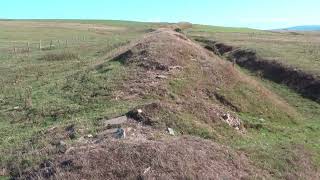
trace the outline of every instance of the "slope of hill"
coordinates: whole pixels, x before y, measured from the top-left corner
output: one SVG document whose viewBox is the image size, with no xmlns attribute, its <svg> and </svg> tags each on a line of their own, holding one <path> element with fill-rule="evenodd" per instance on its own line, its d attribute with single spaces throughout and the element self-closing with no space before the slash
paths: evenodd
<svg viewBox="0 0 320 180">
<path fill-rule="evenodd" d="M 294 31 L 320 31 L 320 25 L 306 25 L 304 26 L 298 26 L 286 28 L 283 30 Z"/>
<path fill-rule="evenodd" d="M 320 48 L 319 44 L 320 40 L 319 32 L 280 32 L 262 31 L 246 29 L 232 32 L 232 30 L 220 31 L 216 31 L 215 27 L 209 28 L 211 27 L 196 26 L 187 30 L 187 35 L 197 37 L 201 36 L 215 41 L 244 49 L 252 49 L 260 56 L 265 59 L 271 60 L 275 60 L 280 63 L 282 63 L 290 67 L 296 68 L 315 75 L 320 76 L 320 63 L 319 59 Z"/>
<path fill-rule="evenodd" d="M 152 126 L 149 130 L 152 134 L 158 134 L 159 138 L 154 138 L 149 142 L 150 135 L 144 134 L 145 138 L 135 140 L 138 132 L 134 126 L 129 126 L 135 133 L 126 137 L 128 142 L 121 140 L 115 142 L 127 150 L 131 143 L 135 142 L 137 146 L 151 145 L 147 149 L 152 148 L 152 142 L 158 143 L 162 142 L 164 147 L 169 146 L 165 144 L 172 139 L 162 135 L 168 128 L 173 128 L 177 134 L 199 136 L 203 138 L 216 138 L 221 137 L 228 138 L 228 134 L 217 129 L 229 124 L 228 132 L 236 136 L 246 129 L 245 124 L 236 113 L 242 113 L 263 118 L 267 121 L 274 119 L 282 119 L 282 123 L 295 121 L 297 117 L 295 110 L 277 96 L 263 87 L 259 83 L 240 72 L 229 63 L 220 59 L 190 40 L 184 35 L 168 29 L 159 29 L 146 35 L 112 59 L 96 66 L 93 70 L 78 72 L 76 76 L 63 87 L 66 95 L 76 92 L 73 96 L 78 97 L 83 95 L 77 88 L 86 87 L 89 94 L 96 92 L 95 97 L 89 96 L 88 101 L 104 98 L 118 96 L 117 101 L 141 102 L 141 104 L 126 116 L 141 123 L 145 126 Z M 75 167 L 84 167 L 65 176 L 62 169 L 61 175 L 63 179 L 69 176 L 76 177 L 93 177 L 97 175 L 110 178 L 129 178 L 133 176 L 145 176 L 141 174 L 142 168 L 148 168 L 148 163 L 142 167 L 138 167 L 133 161 L 135 155 L 124 152 L 126 159 L 122 159 L 118 169 L 108 162 L 105 166 L 100 166 L 97 160 L 86 157 L 78 163 L 74 158 Z M 188 162 L 180 162 L 181 167 L 169 167 L 181 169 L 174 174 L 164 173 L 168 167 L 162 167 L 161 162 L 166 161 L 159 151 L 155 153 L 160 156 L 149 165 L 153 172 L 145 175 L 153 178 L 160 177 L 176 178 L 185 176 L 193 179 L 197 177 L 201 179 L 228 176 L 224 172 L 219 170 L 220 166 L 214 166 L 205 170 L 204 164 L 194 161 L 192 157 Z M 112 64 L 119 63 L 120 67 L 125 69 L 128 78 L 118 79 L 120 84 L 115 89 L 109 90 L 109 95 L 103 93 L 103 89 L 94 89 L 90 87 L 91 82 L 82 80 L 83 78 L 88 79 L 94 75 L 97 79 L 97 83 L 104 83 L 103 77 L 109 75 L 108 71 L 113 70 Z M 263 173 L 256 173 L 260 170 L 253 167 L 248 169 L 249 174 L 239 176 L 268 176 Z M 98 159 L 105 159 L 104 156 L 112 157 L 109 151 L 101 151 L 92 155 Z M 195 148 L 191 139 L 189 144 L 179 144 L 182 149 Z M 184 164 L 192 164 L 197 171 L 193 172 L 187 169 L 183 170 Z M 216 160 L 211 163 L 226 164 L 227 168 L 232 168 L 232 164 Z M 175 157 L 182 160 L 190 156 L 185 152 L 180 152 L 182 157 Z M 57 166 L 70 158 L 60 156 L 61 161 L 55 162 Z M 71 152 L 82 154 L 82 149 L 88 149 L 82 145 L 80 149 Z M 110 141 L 102 141 L 101 146 L 111 146 Z M 241 164 L 247 161 L 235 156 Z M 240 174 L 230 174 L 230 178 L 235 178 Z M 75 104 L 81 102 L 76 98 L 72 98 Z M 138 158 L 147 159 L 147 154 L 142 155 Z M 94 171 L 86 169 L 90 167 L 96 167 Z M 111 169 L 113 173 L 111 177 L 107 177 Z M 120 173 L 129 170 L 133 171 L 127 174 Z M 204 177 L 199 171 L 207 171 Z M 97 136 L 106 133 L 97 131 Z M 95 148 L 89 151 L 99 151 Z M 178 159 L 171 159 L 171 161 L 178 161 Z M 210 150 L 216 150 L 212 146 Z M 89 144 L 84 146 L 93 147 Z M 89 162 L 89 167 L 85 163 Z M 109 161 L 118 161 L 114 159 Z M 79 172 L 87 172 L 82 174 Z"/>
<path fill-rule="evenodd" d="M 59 22 L 53 26 L 46 22 L 4 22 L 0 31 L 0 48 L 1 52 L 0 71 L 0 79 L 4 85 L 0 90 L 0 131 L 1 135 L 0 148 L 0 176 L 67 179 L 92 178 L 163 178 L 167 179 L 178 178 L 204 179 L 209 178 L 271 178 L 280 179 L 287 178 L 318 179 L 318 168 L 320 157 L 319 129 L 320 105 L 302 97 L 282 86 L 256 77 L 207 50 L 181 33 L 172 30 L 179 26 L 170 24 L 131 24 L 126 26 L 124 22 Z M 221 34 L 231 36 L 235 33 L 263 35 L 262 31 L 204 26 L 197 25 L 192 29 L 184 30 L 188 33 Z M 43 46 L 40 52 L 38 43 L 40 39 Z M 17 30 L 20 25 L 25 28 Z"/>
</svg>

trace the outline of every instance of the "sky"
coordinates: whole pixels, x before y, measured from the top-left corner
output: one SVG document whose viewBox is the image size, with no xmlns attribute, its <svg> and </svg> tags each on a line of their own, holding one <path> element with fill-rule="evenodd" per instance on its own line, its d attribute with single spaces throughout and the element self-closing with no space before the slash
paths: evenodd
<svg viewBox="0 0 320 180">
<path fill-rule="evenodd" d="M 0 18 L 5 19 L 91 19 L 126 20 L 152 22 L 176 22 L 185 21 L 198 24 L 203 24 L 234 27 L 247 27 L 259 29 L 273 29 L 289 27 L 299 25 L 313 25 L 320 24 L 320 0 L 1 0 L 0 9 Z"/>
</svg>

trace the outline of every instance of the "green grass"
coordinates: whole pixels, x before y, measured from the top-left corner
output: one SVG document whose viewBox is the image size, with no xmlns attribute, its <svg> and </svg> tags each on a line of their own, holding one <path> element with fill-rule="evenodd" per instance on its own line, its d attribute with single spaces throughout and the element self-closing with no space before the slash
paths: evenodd
<svg viewBox="0 0 320 180">
<path fill-rule="evenodd" d="M 267 80 L 255 78 L 262 82 L 264 86 L 268 88 L 286 100 L 290 105 L 295 107 L 300 115 L 301 115 L 299 119 L 291 123 L 275 117 L 272 122 L 246 113 L 240 114 L 245 123 L 253 125 L 248 130 L 246 137 L 241 137 L 233 139 L 230 142 L 234 148 L 239 149 L 247 153 L 251 154 L 251 158 L 257 165 L 266 169 L 277 177 L 281 178 L 288 174 L 293 173 L 296 171 L 303 171 L 302 167 L 296 166 L 300 163 L 296 160 L 300 158 L 304 155 L 294 152 L 299 146 L 303 147 L 306 152 L 311 153 L 310 157 L 312 162 L 315 166 L 320 167 L 320 149 L 319 132 L 320 126 L 319 122 L 320 118 L 320 106 L 319 104 L 308 99 L 306 99 L 286 87 Z M 246 71 L 245 72 L 249 75 L 253 75 Z"/>
<path fill-rule="evenodd" d="M 306 167 L 300 166 L 303 160 L 308 161 L 306 158 L 310 158 L 314 166 L 320 168 L 320 143 L 319 138 L 320 105 L 317 103 L 302 97 L 285 86 L 256 77 L 248 72 L 244 70 L 242 71 L 258 80 L 266 87 L 283 99 L 291 106 L 295 108 L 297 112 L 294 122 L 276 111 L 266 113 L 266 115 L 254 113 L 254 109 L 260 110 L 262 106 L 271 107 L 254 98 L 254 91 L 250 91 L 247 87 L 238 86 L 231 90 L 222 90 L 222 94 L 236 102 L 238 98 L 243 95 L 247 95 L 248 101 L 239 103 L 239 105 L 246 107 L 246 102 L 251 102 L 247 105 L 253 105 L 257 108 L 251 107 L 249 111 L 238 114 L 245 123 L 248 128 L 248 133 L 244 136 L 235 136 L 231 133 L 229 138 L 221 140 L 235 148 L 245 152 L 256 165 L 270 172 L 276 178 L 283 178 L 290 174 L 297 172 L 304 172 Z M 259 55 L 265 58 L 277 60 L 287 65 L 299 68 L 305 71 L 316 75 L 320 75 L 319 53 L 320 49 L 319 42 L 317 33 L 311 33 L 295 34 L 287 32 L 277 32 L 259 31 L 247 29 L 240 29 L 236 30 L 212 27 L 195 27 L 186 31 L 189 36 L 202 36 L 228 44 L 243 48 L 248 48 L 256 50 Z M 306 157 L 304 153 L 310 156 Z"/>
<path fill-rule="evenodd" d="M 1 84 L 0 91 L 0 167 L 4 167 L 18 156 L 23 151 L 29 151 L 33 148 L 41 150 L 51 141 L 46 138 L 38 135 L 50 128 L 55 127 L 63 128 L 68 125 L 75 124 L 80 128 L 85 127 L 86 132 L 93 132 L 98 128 L 97 119 L 107 117 L 113 117 L 123 114 L 140 103 L 139 101 L 117 101 L 112 98 L 114 92 L 123 78 L 126 78 L 126 69 L 121 64 L 116 62 L 104 63 L 100 69 L 95 69 L 96 65 L 107 61 L 106 56 L 113 50 L 130 42 L 143 34 L 144 25 L 133 29 L 127 29 L 123 31 L 103 30 L 96 32 L 85 29 L 55 27 L 51 28 L 35 28 L 27 25 L 23 28 L 15 28 L 21 22 L 13 22 L 18 24 L 1 26 L 0 33 L 0 80 Z M 39 51 L 38 44 L 41 39 L 43 47 L 49 46 L 51 39 L 55 48 Z M 33 161 L 40 161 L 37 157 L 27 153 L 24 158 Z M 112 27 L 121 23 L 107 21 L 102 23 Z M 30 52 L 21 52 L 26 46 L 26 42 L 30 42 Z M 13 47 L 18 48 L 17 52 L 13 54 Z M 31 105 L 26 106 L 26 101 L 30 101 Z M 68 39 L 68 47 L 63 43 Z M 33 143 L 32 139 L 39 139 Z M 127 23 L 123 22 L 122 27 Z M 60 47 L 57 41 L 60 40 Z"/>
<path fill-rule="evenodd" d="M 185 31 L 189 36 L 202 36 L 231 45 L 238 47 L 252 49 L 256 50 L 259 55 L 264 58 L 272 60 L 276 60 L 290 66 L 296 67 L 313 74 L 320 75 L 320 61 L 319 57 L 320 53 L 319 38 L 318 39 L 319 33 L 314 32 L 310 33 L 306 32 L 295 34 L 287 32 L 278 32 L 262 31 L 250 29 L 242 28 L 226 28 L 207 26 L 196 26 L 191 29 Z"/>
<path fill-rule="evenodd" d="M 121 30 L 88 31 L 87 29 L 69 28 L 36 28 L 28 26 L 19 30 L 12 25 L 2 26 L 0 30 L 0 103 L 0 168 L 11 162 L 15 162 L 20 166 L 31 165 L 48 157 L 38 157 L 31 153 L 26 153 L 22 157 L 21 152 L 29 152 L 33 149 L 39 150 L 44 149 L 51 140 L 42 134 L 54 126 L 63 129 L 68 125 L 74 124 L 80 129 L 85 129 L 84 134 L 99 132 L 99 118 L 110 118 L 122 115 L 134 107 L 156 100 L 162 100 L 174 104 L 178 101 L 191 101 L 188 95 L 196 88 L 194 82 L 200 79 L 200 69 L 193 68 L 192 64 L 185 70 L 185 74 L 181 74 L 168 81 L 169 98 L 153 96 L 131 100 L 115 100 L 115 93 L 123 88 L 122 83 L 129 78 L 133 70 L 116 61 L 109 62 L 107 58 L 108 53 L 143 35 L 146 29 L 155 27 L 159 25 L 146 23 L 113 21 L 53 20 L 48 22 L 74 22 L 84 24 L 94 24 L 126 28 Z M 193 109 L 193 104 L 177 113 L 162 111 L 158 115 L 166 126 L 173 127 L 179 134 L 188 134 L 214 140 L 238 150 L 242 151 L 258 166 L 274 174 L 274 178 L 282 178 L 287 174 L 300 170 L 298 159 L 301 154 L 295 151 L 298 147 L 303 146 L 306 152 L 313 153 L 310 157 L 315 165 L 320 167 L 320 130 L 320 105 L 302 97 L 285 87 L 266 80 L 261 79 L 251 76 L 280 97 L 298 112 L 290 116 L 271 104 L 267 99 L 257 99 L 259 95 L 255 88 L 238 83 L 233 89 L 220 89 L 219 93 L 240 107 L 243 112 L 238 114 L 247 126 L 247 131 L 244 135 L 236 132 L 224 124 L 211 124 L 205 121 L 206 117 L 202 113 L 206 103 L 218 103 L 209 99 L 202 101 L 198 99 L 192 99 L 201 106 Z M 186 32 L 191 35 L 203 35 L 236 45 L 247 47 L 253 47 L 264 56 L 277 56 L 293 65 L 298 64 L 303 68 L 317 72 L 318 65 L 314 61 L 313 57 L 317 57 L 317 48 L 313 43 L 309 46 L 305 41 L 307 37 L 298 37 L 287 34 L 281 34 L 242 28 L 229 28 L 196 25 Z M 31 53 L 12 52 L 13 47 L 24 49 L 27 42 L 30 42 Z M 41 39 L 44 47 L 54 40 L 55 48 L 39 51 L 38 44 Z M 68 39 L 68 47 L 62 44 Z M 271 46 L 276 42 L 280 42 L 276 47 Z M 304 40 L 301 44 L 297 43 L 300 39 Z M 19 25 L 20 21 L 11 21 Z M 306 51 L 300 52 L 302 46 Z M 62 45 L 56 44 L 58 39 Z M 266 40 L 271 38 L 270 43 Z M 47 22 L 47 20 L 37 22 Z M 300 56 L 296 56 L 299 51 Z"/>
<path fill-rule="evenodd" d="M 256 99 L 259 95 L 249 87 L 244 87 L 240 86 L 230 90 L 221 90 L 226 97 L 234 102 L 241 100 L 246 99 L 245 103 L 240 105 L 245 110 L 238 114 L 246 126 L 246 134 L 238 133 L 223 124 L 210 125 L 202 120 L 198 116 L 187 111 L 171 116 L 171 121 L 165 123 L 177 130 L 179 133 L 188 134 L 214 140 L 232 147 L 237 150 L 244 152 L 255 165 L 267 171 L 272 174 L 274 178 L 281 179 L 296 172 L 304 172 L 304 167 L 299 165 L 304 161 L 309 161 L 303 158 L 310 158 L 311 166 L 320 167 L 320 146 L 319 134 L 320 126 L 319 122 L 320 118 L 320 105 L 308 99 L 306 99 L 284 86 L 262 79 L 258 78 L 246 71 L 242 72 L 252 76 L 253 79 L 260 81 L 262 85 L 274 92 L 291 106 L 296 107 L 297 113 L 288 115 L 277 109 L 270 109 L 264 112 L 258 110 L 273 108 L 272 104 L 268 104 L 269 102 L 263 99 Z M 188 87 L 194 81 L 185 76 L 184 79 L 176 79 L 169 82 L 171 91 L 175 98 L 173 99 L 179 99 Z M 200 112 L 200 108 L 195 110 Z"/>
<path fill-rule="evenodd" d="M 277 179 L 281 179 L 297 172 L 304 172 L 304 167 L 299 165 L 307 158 L 310 158 L 310 166 L 320 167 L 320 142 L 319 138 L 320 105 L 317 103 L 302 97 L 287 87 L 255 76 L 247 71 L 239 68 L 239 70 L 248 75 L 253 79 L 277 95 L 267 94 L 261 98 L 261 92 L 257 91 L 257 87 L 251 86 L 242 82 L 237 83 L 233 88 L 226 86 L 226 88 L 220 87 L 218 92 L 240 109 L 239 115 L 246 127 L 246 134 L 237 133 L 231 128 L 219 123 L 212 126 L 206 122 L 198 115 L 201 113 L 201 105 L 193 110 L 199 114 L 194 114 L 189 111 L 183 112 L 172 118 L 175 123 L 173 126 L 177 131 L 214 140 L 223 144 L 225 144 L 245 153 L 253 161 L 255 165 L 269 172 Z M 194 69 L 195 65 L 189 65 L 193 69 L 169 81 L 171 96 L 174 101 L 181 99 L 194 88 L 200 88 L 194 82 L 201 80 L 196 75 L 198 70 Z M 279 106 L 274 106 L 275 99 L 279 99 L 285 103 L 283 107 L 288 109 L 279 109 Z M 188 95 L 188 100 L 193 101 L 192 95 Z M 270 97 L 272 101 L 268 100 Z"/>
<path fill-rule="evenodd" d="M 193 25 L 193 27 L 192 28 L 187 30 L 188 33 L 194 33 L 198 32 L 209 33 L 243 33 L 248 33 L 261 32 L 261 31 L 253 29 L 247 28 L 243 28 L 225 27 L 216 26 L 202 25 Z"/>
<path fill-rule="evenodd" d="M 235 148 L 245 152 L 256 165 L 265 169 L 273 174 L 275 178 L 283 178 L 290 174 L 297 172 L 304 172 L 306 167 L 299 166 L 305 158 L 304 153 L 309 153 L 309 157 L 314 165 L 319 168 L 320 166 L 320 143 L 319 138 L 320 105 L 317 103 L 302 97 L 285 86 L 256 77 L 245 70 L 242 71 L 258 80 L 266 87 L 283 99 L 291 106 L 296 109 L 296 117 L 294 121 L 273 109 L 273 113 L 267 112 L 259 114 L 253 110 L 270 106 L 255 98 L 254 91 L 240 85 L 231 90 L 221 90 L 223 95 L 233 100 L 244 108 L 250 106 L 250 111 L 246 111 L 239 114 L 242 119 L 248 128 L 248 133 L 244 136 L 235 136 L 231 132 L 231 138 L 223 139 L 223 141 Z M 255 49 L 259 55 L 265 58 L 276 60 L 290 66 L 296 67 L 305 71 L 316 75 L 320 75 L 319 53 L 320 51 L 318 33 L 305 33 L 295 34 L 287 32 L 275 32 L 261 31 L 246 29 L 234 29 L 211 27 L 196 26 L 186 31 L 189 36 L 202 36 L 231 45 L 243 48 Z M 242 95 L 246 95 L 248 101 L 244 102 L 237 101 Z"/>
</svg>

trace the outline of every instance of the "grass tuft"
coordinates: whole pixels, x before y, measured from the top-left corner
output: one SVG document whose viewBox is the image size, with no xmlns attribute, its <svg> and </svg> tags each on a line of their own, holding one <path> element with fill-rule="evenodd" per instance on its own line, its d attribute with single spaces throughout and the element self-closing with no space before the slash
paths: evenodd
<svg viewBox="0 0 320 180">
<path fill-rule="evenodd" d="M 79 59 L 79 57 L 76 53 L 68 52 L 63 52 L 61 53 L 49 53 L 44 55 L 40 58 L 39 58 L 40 60 L 51 61 L 59 61 L 70 60 Z"/>
</svg>

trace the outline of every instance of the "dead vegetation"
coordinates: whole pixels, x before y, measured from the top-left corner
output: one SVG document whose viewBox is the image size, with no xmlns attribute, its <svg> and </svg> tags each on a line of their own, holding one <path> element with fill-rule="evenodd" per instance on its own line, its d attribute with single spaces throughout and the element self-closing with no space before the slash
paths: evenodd
<svg viewBox="0 0 320 180">
<path fill-rule="evenodd" d="M 203 59 L 209 56 L 202 50 L 200 46 L 196 46 L 192 41 L 187 38 L 182 34 L 172 31 L 168 29 L 161 29 L 154 32 L 148 34 L 127 51 L 114 58 L 114 60 L 118 60 L 127 65 L 135 63 L 139 66 L 144 67 L 148 70 L 165 70 L 167 71 L 177 66 L 186 66 L 186 63 L 193 59 Z"/>
<path fill-rule="evenodd" d="M 233 179 L 254 177 L 257 178 L 267 176 L 263 172 L 253 167 L 244 154 L 240 154 L 233 151 L 226 147 L 217 144 L 210 141 L 192 137 L 180 137 L 178 138 L 166 139 L 155 141 L 149 140 L 141 142 L 137 141 L 116 141 L 112 140 L 106 143 L 94 144 L 76 147 L 71 150 L 56 160 L 49 161 L 44 165 L 42 165 L 40 171 L 34 177 L 54 177 L 57 179 L 147 179 L 205 179 L 224 178 Z"/>
<path fill-rule="evenodd" d="M 50 53 L 46 54 L 39 58 L 40 60 L 49 61 L 59 61 L 70 60 L 79 59 L 78 55 L 74 53 L 70 52 L 64 52 L 60 53 Z"/>
<path fill-rule="evenodd" d="M 117 97 L 121 99 L 130 99 L 152 97 L 161 102 L 161 106 L 176 114 L 189 114 L 209 124 L 224 121 L 235 121 L 235 124 L 231 125 L 240 129 L 243 127 L 238 121 L 234 112 L 249 112 L 267 116 L 273 111 L 272 116 L 281 116 L 284 114 L 292 118 L 295 114 L 294 110 L 280 98 L 263 87 L 258 83 L 242 74 L 229 63 L 220 59 L 216 56 L 190 40 L 183 34 L 167 29 L 160 29 L 146 35 L 144 38 L 133 44 L 121 53 L 115 56 L 111 61 L 118 61 L 126 66 L 130 67 L 129 77 L 122 84 L 117 93 Z M 234 97 L 237 88 L 241 88 L 243 96 L 239 98 Z M 256 93 L 252 97 L 251 91 Z M 101 63 L 100 67 L 105 66 Z"/>
</svg>

